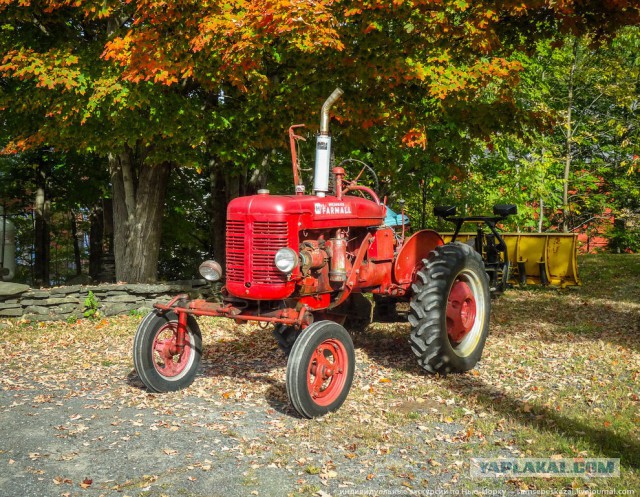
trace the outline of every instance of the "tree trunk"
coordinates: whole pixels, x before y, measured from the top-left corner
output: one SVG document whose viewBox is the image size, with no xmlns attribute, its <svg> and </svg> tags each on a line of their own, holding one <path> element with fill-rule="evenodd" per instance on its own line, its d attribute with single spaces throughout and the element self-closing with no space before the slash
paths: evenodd
<svg viewBox="0 0 640 497">
<path fill-rule="evenodd" d="M 241 189 L 243 195 L 251 195 L 257 193 L 258 190 L 266 188 L 269 174 L 271 156 L 272 157 L 278 152 L 274 149 L 264 153 L 264 156 L 259 167 L 254 168 L 247 180 L 248 170 L 245 176 L 245 183 Z"/>
<path fill-rule="evenodd" d="M 544 215 L 544 202 L 542 197 L 540 198 L 539 213 L 538 232 L 542 234 Z"/>
<path fill-rule="evenodd" d="M 425 229 L 426 225 L 426 210 L 428 197 L 427 196 L 427 191 L 426 182 L 423 178 L 420 183 L 421 193 L 421 216 L 420 229 Z"/>
<path fill-rule="evenodd" d="M 210 174 L 210 183 L 211 193 L 209 209 L 210 216 L 209 231 L 209 248 L 211 257 L 220 263 L 224 268 L 226 259 L 225 255 L 226 233 L 226 219 L 227 197 L 225 175 L 221 168 L 212 160 Z"/>
<path fill-rule="evenodd" d="M 80 245 L 78 235 L 77 223 L 76 214 L 72 209 L 69 213 L 70 217 L 70 226 L 73 242 L 74 258 L 75 272 L 76 276 L 80 276 L 82 273 L 82 269 L 81 256 Z"/>
<path fill-rule="evenodd" d="M 224 267 L 226 259 L 225 255 L 226 245 L 226 213 L 229 202 L 240 195 L 241 186 L 246 190 L 247 185 L 242 185 L 239 177 L 228 170 L 231 168 L 227 167 L 213 159 L 210 163 L 210 178 L 211 198 L 208 208 L 210 216 L 209 233 L 209 239 L 210 255 Z"/>
<path fill-rule="evenodd" d="M 105 254 L 113 254 L 114 238 L 113 208 L 113 203 L 111 198 L 102 198 L 102 207 L 104 228 L 103 235 L 104 238 L 103 243 L 103 249 Z"/>
<path fill-rule="evenodd" d="M 156 281 L 160 245 L 162 237 L 162 221 L 165 197 L 171 166 L 168 162 L 152 166 L 145 164 L 139 154 L 134 154 L 130 148 L 118 154 L 110 154 L 109 160 L 113 197 L 114 251 L 116 266 L 116 280 L 133 283 Z"/>
<path fill-rule="evenodd" d="M 104 212 L 101 204 L 98 204 L 91 210 L 90 217 L 89 250 L 89 274 L 93 281 L 98 281 L 101 269 L 101 262 L 103 253 L 104 239 Z"/>
<path fill-rule="evenodd" d="M 577 66 L 578 45 L 579 39 L 575 37 L 573 47 L 573 58 L 569 76 L 568 87 L 568 99 L 566 125 L 566 132 L 565 136 L 566 140 L 565 145 L 566 150 L 563 180 L 563 217 L 562 228 L 565 233 L 569 232 L 569 218 L 570 214 L 568 194 L 570 173 L 572 160 L 572 151 L 573 129 L 572 114 L 574 95 L 575 73 Z"/>
<path fill-rule="evenodd" d="M 50 285 L 50 272 L 49 268 L 50 256 L 50 202 L 47 196 L 47 185 L 49 177 L 49 166 L 41 159 L 39 162 L 36 173 L 36 192 L 34 208 L 35 223 L 34 256 L 34 285 L 37 287 Z"/>
</svg>

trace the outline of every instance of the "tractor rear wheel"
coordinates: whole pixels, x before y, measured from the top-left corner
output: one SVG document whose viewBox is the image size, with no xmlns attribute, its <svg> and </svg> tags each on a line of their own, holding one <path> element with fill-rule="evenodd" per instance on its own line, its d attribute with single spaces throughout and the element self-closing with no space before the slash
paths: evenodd
<svg viewBox="0 0 640 497">
<path fill-rule="evenodd" d="M 133 359 L 135 370 L 146 387 L 153 392 L 166 392 L 179 390 L 187 387 L 193 382 L 200 362 L 202 347 L 201 333 L 198 324 L 193 316 L 188 316 L 184 350 L 178 352 L 176 347 L 178 332 L 178 316 L 173 311 L 161 312 L 154 310 L 145 317 L 138 327 L 135 335 L 133 349 Z"/>
<path fill-rule="evenodd" d="M 480 255 L 470 246 L 460 243 L 453 243 L 436 247 L 424 262 L 424 267 L 417 272 L 412 288 L 413 294 L 410 305 L 409 321 L 412 328 L 410 341 L 413 352 L 417 355 L 419 364 L 428 372 L 445 374 L 452 371 L 463 372 L 472 369 L 480 359 L 488 333 L 490 312 L 490 299 L 489 280 Z"/>
<path fill-rule="evenodd" d="M 334 322 L 326 320 L 313 323 L 303 330 L 295 342 L 288 359 L 286 374 L 286 388 L 291 404 L 300 415 L 307 418 L 314 418 L 336 410 L 344 403 L 352 384 L 355 367 L 355 354 L 352 339 L 342 326 Z"/>
</svg>

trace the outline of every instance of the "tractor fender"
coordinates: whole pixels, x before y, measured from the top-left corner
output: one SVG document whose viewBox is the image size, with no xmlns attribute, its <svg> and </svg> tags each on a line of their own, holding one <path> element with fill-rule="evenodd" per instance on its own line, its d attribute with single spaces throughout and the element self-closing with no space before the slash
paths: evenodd
<svg viewBox="0 0 640 497">
<path fill-rule="evenodd" d="M 435 231 L 426 229 L 416 232 L 404 243 L 397 256 L 393 268 L 393 274 L 395 282 L 399 285 L 406 285 L 411 284 L 417 270 L 423 266 L 423 261 L 434 248 L 444 244 L 442 237 Z"/>
</svg>

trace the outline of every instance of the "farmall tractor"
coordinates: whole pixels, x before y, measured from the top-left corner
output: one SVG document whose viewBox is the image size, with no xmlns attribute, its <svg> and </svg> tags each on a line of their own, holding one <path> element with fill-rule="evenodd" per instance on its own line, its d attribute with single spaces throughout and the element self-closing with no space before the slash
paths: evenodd
<svg viewBox="0 0 640 497">
<path fill-rule="evenodd" d="M 387 302 L 409 301 L 410 345 L 421 367 L 432 373 L 464 372 L 473 368 L 481 357 L 489 326 L 491 286 L 498 288 L 509 276 L 506 247 L 499 234 L 488 249 L 477 238 L 469 243 L 445 243 L 437 232 L 425 229 L 405 238 L 406 215 L 390 216 L 384 201 L 370 188 L 348 180 L 342 167 L 333 168 L 333 192 L 329 188 L 331 145 L 329 110 L 343 92 L 337 88 L 322 106 L 320 130 L 317 136 L 313 194 L 307 195 L 299 181 L 295 145 L 292 149 L 295 195 L 272 195 L 262 190 L 256 195 L 234 199 L 228 206 L 226 229 L 226 271 L 215 261 L 205 261 L 200 267 L 201 276 L 212 282 L 224 281 L 220 298 L 190 300 L 187 295 L 179 295 L 166 305 L 159 304 L 140 324 L 135 335 L 133 358 L 137 373 L 150 392 L 166 392 L 185 388 L 193 382 L 201 356 L 202 338 L 195 316 L 227 317 L 239 323 L 250 321 L 273 324 L 277 341 L 287 354 L 286 387 L 290 402 L 299 414 L 310 419 L 337 409 L 343 404 L 351 387 L 355 368 L 354 346 L 346 327 L 369 302 L 362 294 L 371 293 L 382 310 Z M 495 232 L 495 222 L 516 211 L 514 206 L 496 206 L 495 217 L 483 218 Z M 453 208 L 439 208 L 436 213 L 462 225 Z M 491 252 L 492 260 L 483 261 L 482 252 Z M 289 132 L 293 146 L 295 135 L 292 127 Z"/>
</svg>

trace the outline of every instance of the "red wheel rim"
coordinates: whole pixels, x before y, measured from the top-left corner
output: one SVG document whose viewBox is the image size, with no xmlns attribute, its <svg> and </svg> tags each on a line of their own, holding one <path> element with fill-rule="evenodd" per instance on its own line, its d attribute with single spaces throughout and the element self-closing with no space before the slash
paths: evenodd
<svg viewBox="0 0 640 497">
<path fill-rule="evenodd" d="M 473 327 L 476 320 L 476 301 L 473 292 L 468 284 L 458 278 L 453 285 L 448 300 L 446 314 L 447 332 L 451 342 L 455 344 L 460 343 Z"/>
<path fill-rule="evenodd" d="M 345 348 L 341 341 L 334 339 L 327 339 L 320 344 L 314 351 L 309 362 L 309 366 L 307 372 L 307 385 L 310 396 L 315 403 L 322 406 L 326 406 L 336 401 L 342 392 L 346 381 L 349 359 Z"/>
<path fill-rule="evenodd" d="M 178 322 L 170 322 L 162 326 L 155 335 L 153 343 L 152 359 L 153 365 L 157 372 L 164 377 L 173 378 L 181 375 L 189 365 L 192 354 L 192 350 L 189 333 L 185 333 L 185 345 L 182 353 L 178 354 L 176 344 L 177 342 Z"/>
</svg>

